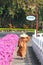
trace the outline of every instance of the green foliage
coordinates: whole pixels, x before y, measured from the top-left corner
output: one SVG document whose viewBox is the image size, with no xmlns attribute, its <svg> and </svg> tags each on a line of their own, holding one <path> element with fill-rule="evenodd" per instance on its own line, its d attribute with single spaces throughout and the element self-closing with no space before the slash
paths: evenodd
<svg viewBox="0 0 43 65">
<path fill-rule="evenodd" d="M 26 20 L 27 22 L 26 17 L 28 15 L 33 14 L 33 16 L 36 12 L 36 8 L 35 10 L 36 7 L 34 6 L 38 5 L 39 11 L 38 10 L 39 14 L 39 21 L 43 21 L 43 0 L 0 0 L 0 16 L 2 17 L 0 17 L 2 20 L 1 21 L 2 23 L 5 22 L 4 24 L 9 24 L 10 23 L 16 26 L 16 24 L 19 28 L 20 26 L 23 27 L 23 24 L 30 24 L 30 22 L 27 23 Z M 2 26 L 4 26 L 3 24 Z"/>
<path fill-rule="evenodd" d="M 2 14 L 3 10 L 2 6 L 1 8 L 0 6 L 0 16 Z"/>
<path fill-rule="evenodd" d="M 0 28 L 0 31 L 23 31 L 34 32 L 34 29 L 29 29 L 17 28 Z"/>
<path fill-rule="evenodd" d="M 15 23 L 18 27 L 23 27 L 23 24 L 27 22 L 25 21 L 26 17 L 24 10 L 21 8 L 17 10 L 19 11 L 17 12 L 16 12 L 14 17 Z"/>
<path fill-rule="evenodd" d="M 40 7 L 39 10 L 39 20 L 43 21 L 43 7 Z"/>
</svg>

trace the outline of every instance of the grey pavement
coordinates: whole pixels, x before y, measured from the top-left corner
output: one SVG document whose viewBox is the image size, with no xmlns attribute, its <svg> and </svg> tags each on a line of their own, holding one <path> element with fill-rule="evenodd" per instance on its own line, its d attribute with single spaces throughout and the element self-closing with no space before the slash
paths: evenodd
<svg viewBox="0 0 43 65">
<path fill-rule="evenodd" d="M 41 65 L 34 52 L 32 48 L 32 43 L 33 43 L 31 39 L 27 44 L 27 45 L 26 58 L 24 59 L 20 58 L 22 57 L 17 56 L 17 49 L 19 48 L 16 48 L 16 49 L 13 56 L 14 57 L 11 63 L 11 65 Z"/>
<path fill-rule="evenodd" d="M 32 48 L 32 43 L 33 43 L 31 39 L 27 44 L 27 46 L 26 57 L 27 58 L 23 59 L 18 56 L 17 55 L 18 46 L 14 52 L 12 62 L 11 61 L 10 65 L 41 65 L 34 52 Z M 2 37 L 6 35 L 7 34 L 12 34 L 10 33 L 17 34 L 18 36 L 23 32 L 0 32 L 0 37 Z"/>
</svg>

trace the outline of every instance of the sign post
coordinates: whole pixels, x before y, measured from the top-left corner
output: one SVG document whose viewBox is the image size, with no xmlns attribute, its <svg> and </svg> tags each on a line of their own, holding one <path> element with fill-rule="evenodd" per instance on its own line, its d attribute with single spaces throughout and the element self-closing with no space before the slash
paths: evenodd
<svg viewBox="0 0 43 65">
<path fill-rule="evenodd" d="M 35 16 L 33 16 L 31 15 L 26 17 L 27 20 L 32 21 L 36 20 L 36 35 L 37 37 L 38 29 L 38 7 L 36 5 L 36 11 Z"/>
<path fill-rule="evenodd" d="M 38 7 L 36 5 L 36 35 L 37 37 L 38 29 Z"/>
</svg>

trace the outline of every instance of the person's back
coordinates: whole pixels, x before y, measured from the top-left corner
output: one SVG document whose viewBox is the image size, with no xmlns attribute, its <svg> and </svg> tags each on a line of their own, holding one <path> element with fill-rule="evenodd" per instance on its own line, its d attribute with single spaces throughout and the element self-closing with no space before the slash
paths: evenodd
<svg viewBox="0 0 43 65">
<path fill-rule="evenodd" d="M 17 55 L 22 57 L 25 58 L 26 52 L 26 45 L 30 38 L 31 37 L 27 38 L 29 37 L 20 37 L 19 41 L 18 42 L 18 46 L 19 48 L 17 52 Z"/>
</svg>

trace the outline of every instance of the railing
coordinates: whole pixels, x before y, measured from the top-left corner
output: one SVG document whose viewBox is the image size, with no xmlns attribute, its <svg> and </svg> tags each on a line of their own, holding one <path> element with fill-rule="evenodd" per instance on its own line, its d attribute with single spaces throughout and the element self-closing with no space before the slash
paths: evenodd
<svg viewBox="0 0 43 65">
<path fill-rule="evenodd" d="M 32 47 L 37 57 L 41 63 L 43 65 L 43 33 L 42 33 L 38 34 L 37 38 L 35 35 L 35 33 L 32 37 L 32 42 L 33 40 Z"/>
</svg>

